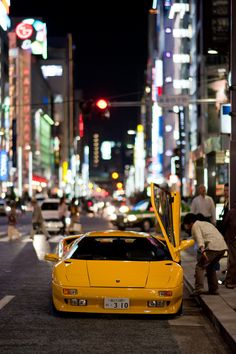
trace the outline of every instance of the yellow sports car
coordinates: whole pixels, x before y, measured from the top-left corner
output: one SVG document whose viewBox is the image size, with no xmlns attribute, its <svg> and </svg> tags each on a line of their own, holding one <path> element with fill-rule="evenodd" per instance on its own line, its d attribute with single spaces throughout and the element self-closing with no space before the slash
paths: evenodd
<svg viewBox="0 0 236 354">
<path fill-rule="evenodd" d="M 128 232 L 116 230 L 90 232 L 81 236 L 71 244 L 60 261 L 57 254 L 47 254 L 45 259 L 57 262 L 53 268 L 52 277 L 52 294 L 53 306 L 56 311 L 94 313 L 145 314 L 180 314 L 182 309 L 183 283 L 183 270 L 180 264 L 180 251 L 189 247 L 193 244 L 193 240 L 184 240 L 180 242 L 180 199 L 178 193 L 170 193 L 156 185 L 152 184 L 152 204 L 156 214 L 159 229 L 161 234 L 154 235 L 138 232 Z"/>
</svg>

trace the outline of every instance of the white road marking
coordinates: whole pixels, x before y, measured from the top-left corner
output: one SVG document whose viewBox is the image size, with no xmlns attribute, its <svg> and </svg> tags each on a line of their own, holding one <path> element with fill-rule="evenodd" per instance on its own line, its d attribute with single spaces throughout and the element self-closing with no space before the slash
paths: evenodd
<svg viewBox="0 0 236 354">
<path fill-rule="evenodd" d="M 16 240 L 20 240 L 20 241 L 25 243 L 32 242 L 32 239 L 30 239 L 30 234 L 22 231 L 20 239 L 15 239 L 15 238 L 11 241 L 14 242 Z M 64 237 L 61 235 L 52 235 L 54 236 L 50 236 L 49 241 L 48 239 L 49 243 L 58 243 Z M 8 237 L 6 233 L 0 233 L 0 242 L 9 242 Z"/>
<path fill-rule="evenodd" d="M 24 239 L 24 237 L 29 236 L 29 235 L 25 233 L 21 233 L 21 235 L 19 239 L 18 239 L 14 237 L 12 241 L 12 242 L 16 240 L 20 240 L 23 241 Z M 5 236 L 0 237 L 0 242 L 9 242 L 8 237 L 5 233 Z"/>
<path fill-rule="evenodd" d="M 10 302 L 15 296 L 13 295 L 8 295 L 4 297 L 0 300 L 0 310 Z"/>
</svg>

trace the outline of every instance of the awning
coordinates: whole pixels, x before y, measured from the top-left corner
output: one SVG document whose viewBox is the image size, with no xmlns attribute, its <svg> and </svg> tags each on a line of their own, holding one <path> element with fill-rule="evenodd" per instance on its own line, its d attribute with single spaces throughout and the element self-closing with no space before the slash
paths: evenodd
<svg viewBox="0 0 236 354">
<path fill-rule="evenodd" d="M 39 176 L 34 174 L 32 177 L 32 180 L 36 182 L 42 183 L 42 182 L 47 184 L 48 182 L 48 181 L 45 177 Z"/>
</svg>

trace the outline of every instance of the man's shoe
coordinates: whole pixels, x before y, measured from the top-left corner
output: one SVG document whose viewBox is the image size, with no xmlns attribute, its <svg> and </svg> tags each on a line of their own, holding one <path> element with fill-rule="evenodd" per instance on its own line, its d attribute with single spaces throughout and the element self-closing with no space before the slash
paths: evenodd
<svg viewBox="0 0 236 354">
<path fill-rule="evenodd" d="M 217 291 L 212 292 L 214 291 L 207 291 L 203 294 L 208 295 L 219 295 L 219 292 Z"/>
<path fill-rule="evenodd" d="M 207 292 L 203 289 L 198 289 L 200 290 L 195 290 L 189 295 L 192 296 L 198 296 L 203 294 Z"/>
</svg>

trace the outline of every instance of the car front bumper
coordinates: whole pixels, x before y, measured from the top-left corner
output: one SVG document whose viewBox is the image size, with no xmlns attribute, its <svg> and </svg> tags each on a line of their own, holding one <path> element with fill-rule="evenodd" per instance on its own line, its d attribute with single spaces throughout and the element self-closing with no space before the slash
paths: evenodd
<svg viewBox="0 0 236 354">
<path fill-rule="evenodd" d="M 59 232 L 63 227 L 63 223 L 60 221 L 45 221 L 45 226 L 48 232 Z"/>
<path fill-rule="evenodd" d="M 113 313 L 122 314 L 167 314 L 176 314 L 181 309 L 183 294 L 183 284 L 180 284 L 173 289 L 170 288 L 166 289 L 156 289 L 134 288 L 91 288 L 89 287 L 77 288 L 78 294 L 76 295 L 63 295 L 63 287 L 53 284 L 53 289 L 52 293 L 54 306 L 58 311 L 67 312 L 96 313 L 105 313 L 109 314 Z M 125 298 L 129 299 L 129 308 L 121 309 L 110 309 L 104 307 L 105 298 Z M 69 299 L 78 299 L 86 301 L 86 306 L 72 306 Z M 172 292 L 172 296 L 158 296 L 159 292 L 164 290 L 171 290 Z M 152 307 L 148 307 L 148 301 L 158 301 L 162 306 Z"/>
</svg>

